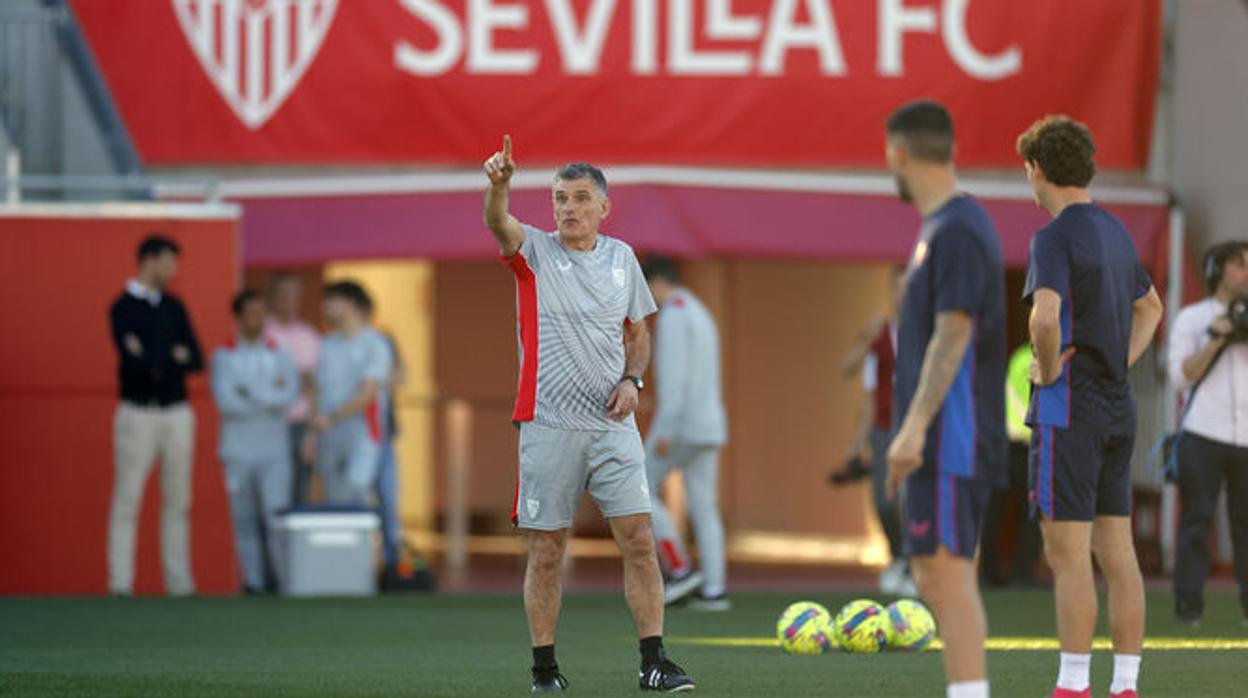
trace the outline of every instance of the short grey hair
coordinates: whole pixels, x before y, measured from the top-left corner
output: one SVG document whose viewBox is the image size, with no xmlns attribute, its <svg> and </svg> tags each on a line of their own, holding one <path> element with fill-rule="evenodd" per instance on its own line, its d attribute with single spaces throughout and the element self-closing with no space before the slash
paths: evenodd
<svg viewBox="0 0 1248 698">
<path fill-rule="evenodd" d="M 583 179 L 590 179 L 596 187 L 604 196 L 608 195 L 608 185 L 605 175 L 599 168 L 587 163 L 578 162 L 568 164 L 562 167 L 557 171 L 555 179 L 559 181 L 571 181 Z"/>
</svg>

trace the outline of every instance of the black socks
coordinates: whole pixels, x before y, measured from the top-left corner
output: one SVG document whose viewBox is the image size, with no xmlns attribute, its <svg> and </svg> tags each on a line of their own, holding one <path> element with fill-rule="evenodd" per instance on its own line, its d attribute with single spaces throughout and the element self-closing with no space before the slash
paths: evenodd
<svg viewBox="0 0 1248 698">
<path fill-rule="evenodd" d="M 534 670 L 547 669 L 554 669 L 558 667 L 555 658 L 555 646 L 551 643 L 550 645 L 532 647 L 533 661 Z"/>
<path fill-rule="evenodd" d="M 643 666 L 657 663 L 661 661 L 663 656 L 663 649 L 662 636 L 658 635 L 644 638 L 638 642 Z M 534 670 L 557 669 L 557 665 L 555 657 L 555 645 L 536 646 L 532 647 L 533 665 Z"/>
<path fill-rule="evenodd" d="M 657 635 L 649 637 L 642 638 L 639 643 L 642 665 L 645 666 L 657 663 L 662 660 L 663 651 L 662 636 Z"/>
</svg>

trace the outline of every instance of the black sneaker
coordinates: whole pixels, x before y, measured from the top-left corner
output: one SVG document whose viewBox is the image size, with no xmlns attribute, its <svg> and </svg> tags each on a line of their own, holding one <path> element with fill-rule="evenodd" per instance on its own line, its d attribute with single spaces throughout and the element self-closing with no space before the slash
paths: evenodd
<svg viewBox="0 0 1248 698">
<path fill-rule="evenodd" d="M 554 692 L 566 690 L 568 686 L 568 680 L 560 674 L 557 666 L 540 668 L 536 667 L 532 667 L 533 682 L 531 692 L 535 693 L 544 692 Z"/>
<path fill-rule="evenodd" d="M 661 654 L 660 661 L 642 667 L 639 674 L 639 687 L 643 690 L 656 691 L 670 693 L 691 691 L 695 689 L 695 684 L 692 678 L 686 674 L 682 668 Z"/>
<path fill-rule="evenodd" d="M 1177 602 L 1175 608 L 1175 620 L 1179 624 L 1194 628 L 1200 625 L 1203 615 L 1203 608 L 1201 604 L 1192 602 Z"/>
</svg>

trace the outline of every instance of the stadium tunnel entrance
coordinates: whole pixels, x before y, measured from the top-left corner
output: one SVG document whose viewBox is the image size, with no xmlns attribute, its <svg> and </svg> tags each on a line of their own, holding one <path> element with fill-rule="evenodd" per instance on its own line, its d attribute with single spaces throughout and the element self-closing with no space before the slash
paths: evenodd
<svg viewBox="0 0 1248 698">
<path fill-rule="evenodd" d="M 721 457 L 721 499 L 733 561 L 781 561 L 876 566 L 888 560 L 884 539 L 873 519 L 866 489 L 830 490 L 820 484 L 848 448 L 862 391 L 857 381 L 841 377 L 836 364 L 864 325 L 887 309 L 891 268 L 907 260 L 919 220 L 897 197 L 887 176 L 626 167 L 610 169 L 614 210 L 606 231 L 632 244 L 642 255 L 661 254 L 683 259 L 686 282 L 707 304 L 721 325 L 731 441 Z M 248 283 L 260 286 L 271 271 L 296 272 L 315 290 L 325 281 L 350 276 L 361 280 L 378 299 L 379 325 L 399 339 L 409 377 L 399 396 L 402 519 L 410 541 L 423 550 L 458 555 L 520 552 L 508 522 L 515 475 L 516 432 L 509 421 L 516 371 L 514 281 L 498 264 L 495 246 L 480 224 L 479 174 L 455 172 L 224 180 L 221 195 L 242 205 L 243 257 Z M 1019 297 L 1030 235 L 1047 221 L 1022 183 L 969 179 L 965 187 L 984 201 L 997 224 L 1007 258 L 1009 294 Z M 1098 199 L 1124 220 L 1161 290 L 1167 277 L 1169 196 L 1160 188 L 1128 186 L 1098 188 Z M 546 176 L 528 171 L 518 176 L 511 204 L 518 218 L 541 227 L 550 218 Z M 583 506 L 576 522 L 576 556 L 613 556 L 615 548 L 595 507 Z M 1010 348 L 1023 342 L 1026 322 L 1019 305 L 1012 304 Z M 679 477 L 667 483 L 666 499 L 681 503 Z M 1160 381 L 1152 375 L 1139 378 L 1145 390 L 1160 396 Z M 643 431 L 653 408 L 651 395 L 639 413 Z M 310 294 L 306 315 L 317 318 L 319 301 Z"/>
</svg>

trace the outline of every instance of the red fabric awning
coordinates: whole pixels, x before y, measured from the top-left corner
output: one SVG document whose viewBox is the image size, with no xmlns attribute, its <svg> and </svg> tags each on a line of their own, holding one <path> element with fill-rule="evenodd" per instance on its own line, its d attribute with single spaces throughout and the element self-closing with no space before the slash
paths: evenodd
<svg viewBox="0 0 1248 698">
<path fill-rule="evenodd" d="M 729 185 L 697 183 L 697 176 L 655 177 L 663 182 L 627 182 L 611 185 L 612 211 L 603 230 L 634 245 L 639 251 L 684 257 L 781 258 L 881 262 L 906 260 L 920 222 L 914 210 L 891 193 L 892 182 L 881 176 L 819 178 L 815 175 L 761 176 L 757 187 L 726 177 Z M 366 193 L 370 186 L 345 185 L 350 194 L 333 194 L 334 181 L 302 187 L 238 181 L 226 184 L 227 195 L 242 202 L 243 259 L 246 265 L 269 266 L 323 262 L 335 259 L 409 257 L 436 259 L 493 259 L 497 249 L 481 221 L 482 185 L 466 175 L 448 175 L 448 190 Z M 1049 220 L 1018 185 L 987 184 L 966 187 L 981 196 L 999 231 L 1009 266 L 1024 267 L 1031 235 Z M 1168 213 L 1164 193 L 1149 189 L 1109 191 L 1102 201 L 1132 232 L 1142 259 L 1155 272 L 1164 256 Z M 544 229 L 553 229 L 549 190 L 540 179 L 535 186 L 518 187 L 512 194 L 512 211 L 519 219 Z"/>
</svg>

